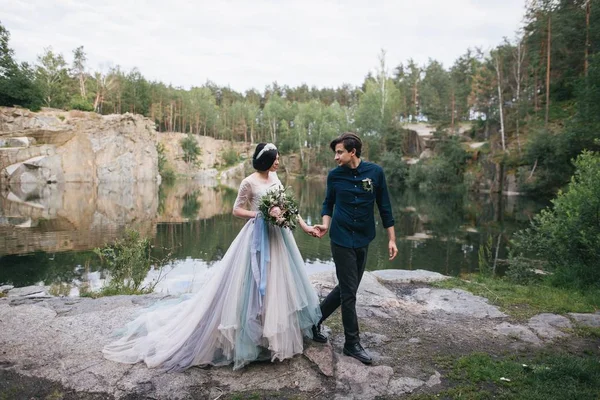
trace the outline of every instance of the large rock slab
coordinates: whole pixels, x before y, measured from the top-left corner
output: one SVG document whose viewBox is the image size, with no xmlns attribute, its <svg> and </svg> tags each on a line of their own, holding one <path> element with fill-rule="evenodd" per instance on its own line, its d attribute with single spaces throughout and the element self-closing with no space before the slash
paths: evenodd
<svg viewBox="0 0 600 400">
<path fill-rule="evenodd" d="M 95 113 L 46 109 L 38 113 L 12 108 L 0 107 L 0 138 L 9 144 L 18 141 L 25 147 L 6 150 L 0 153 L 0 171 L 10 170 L 1 175 L 11 183 L 34 180 L 43 183 L 48 181 L 65 182 L 128 182 L 152 180 L 158 180 L 158 154 L 156 149 L 157 135 L 153 121 L 143 116 L 126 113 L 103 116 Z M 33 169 L 33 173 L 27 172 Z"/>
<path fill-rule="evenodd" d="M 488 299 L 474 295 L 466 291 L 459 289 L 454 289 L 450 290 L 446 289 L 422 288 L 418 288 L 406 295 L 402 296 L 402 300 L 407 303 L 407 307 L 416 312 L 428 312 L 439 311 L 452 314 L 459 314 L 479 318 L 502 318 L 507 316 L 502 312 L 496 307 L 489 304 Z"/>
<path fill-rule="evenodd" d="M 377 280 L 376 276 L 372 272 L 366 271 L 363 276 L 357 294 L 357 314 L 361 317 L 365 317 L 374 316 L 378 317 L 389 318 L 393 316 L 400 306 L 400 302 L 394 293 Z M 325 297 L 337 284 L 337 279 L 334 271 L 328 272 L 317 273 L 310 276 L 311 282 L 315 286 L 320 297 Z"/>
<path fill-rule="evenodd" d="M 568 315 L 575 320 L 577 324 L 588 327 L 600 327 L 600 313 L 597 312 L 593 314 L 577 313 L 569 313 Z"/>
<path fill-rule="evenodd" d="M 573 327 L 570 320 L 566 317 L 550 313 L 542 313 L 530 318 L 527 325 L 542 339 L 551 340 L 567 336 L 568 335 L 560 329 L 568 329 Z"/>
<path fill-rule="evenodd" d="M 417 270 L 408 270 L 391 269 L 387 270 L 372 271 L 377 279 L 384 282 L 395 283 L 416 283 L 420 282 L 423 283 L 436 282 L 451 278 L 436 272 L 428 271 L 419 269 Z"/>
</svg>

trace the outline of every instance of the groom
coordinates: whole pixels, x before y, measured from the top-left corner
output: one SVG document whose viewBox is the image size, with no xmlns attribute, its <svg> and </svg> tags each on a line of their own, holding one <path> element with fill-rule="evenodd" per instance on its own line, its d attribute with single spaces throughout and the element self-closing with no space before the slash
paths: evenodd
<svg viewBox="0 0 600 400">
<path fill-rule="evenodd" d="M 313 226 L 319 237 L 323 237 L 329 230 L 331 242 L 331 249 L 339 284 L 334 288 L 320 305 L 322 317 L 318 325 L 312 328 L 314 341 L 327 342 L 327 337 L 320 332 L 321 323 L 341 305 L 342 318 L 345 337 L 344 354 L 353 357 L 366 364 L 372 364 L 372 359 L 360 344 L 358 323 L 356 311 L 356 295 L 365 267 L 369 243 L 375 238 L 374 204 L 377 204 L 383 225 L 388 235 L 389 260 L 393 260 L 398 252 L 395 240 L 394 221 L 384 173 L 381 167 L 375 164 L 361 160 L 362 141 L 356 134 L 347 132 L 332 141 L 329 146 L 334 152 L 338 167 L 330 171 L 327 178 L 326 196 L 322 210 L 322 224 Z"/>
</svg>

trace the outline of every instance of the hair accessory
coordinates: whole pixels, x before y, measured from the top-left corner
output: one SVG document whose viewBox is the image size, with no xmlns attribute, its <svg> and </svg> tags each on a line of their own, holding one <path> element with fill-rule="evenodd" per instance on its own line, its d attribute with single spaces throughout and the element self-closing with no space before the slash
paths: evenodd
<svg viewBox="0 0 600 400">
<path fill-rule="evenodd" d="M 273 150 L 277 150 L 277 147 L 272 143 L 267 143 L 261 150 L 258 154 L 256 158 L 257 160 L 267 151 Z"/>
</svg>

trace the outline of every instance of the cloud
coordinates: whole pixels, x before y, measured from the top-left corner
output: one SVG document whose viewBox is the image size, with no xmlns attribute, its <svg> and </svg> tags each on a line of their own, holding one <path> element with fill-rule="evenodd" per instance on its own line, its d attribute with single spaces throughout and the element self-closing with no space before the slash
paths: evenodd
<svg viewBox="0 0 600 400">
<path fill-rule="evenodd" d="M 457 0 L 383 1 L 285 0 L 234 0 L 189 2 L 181 0 L 140 2 L 109 0 L 98 2 L 87 0 L 0 0 L 3 11 L 1 23 L 11 32 L 11 45 L 20 61 L 34 62 L 48 45 L 71 61 L 73 48 L 83 45 L 87 54 L 89 68 L 95 70 L 111 65 L 120 65 L 126 72 L 136 66 L 146 78 L 184 87 L 199 86 L 208 80 L 241 91 L 254 87 L 260 89 L 274 81 L 292 86 L 302 84 L 333 87 L 346 83 L 360 85 L 366 74 L 377 66 L 377 55 L 382 48 L 387 50 L 387 63 L 391 70 L 400 63 L 412 58 L 420 64 L 425 64 L 429 58 L 440 60 L 447 68 L 470 47 L 478 46 L 487 50 L 500 43 L 503 37 L 513 37 L 519 26 L 523 12 L 523 0 Z"/>
</svg>

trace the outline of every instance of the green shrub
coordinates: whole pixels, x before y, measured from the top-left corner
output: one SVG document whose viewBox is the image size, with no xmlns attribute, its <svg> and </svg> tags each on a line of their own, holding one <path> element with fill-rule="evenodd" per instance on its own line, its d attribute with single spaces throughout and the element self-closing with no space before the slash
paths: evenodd
<svg viewBox="0 0 600 400">
<path fill-rule="evenodd" d="M 165 152 L 165 146 L 161 143 L 157 143 L 156 148 L 158 155 L 158 165 L 159 173 L 163 181 L 167 182 L 171 182 L 175 180 L 176 176 L 175 172 L 168 163 Z"/>
<path fill-rule="evenodd" d="M 153 287 L 141 287 L 142 283 L 153 263 L 151 255 L 151 245 L 149 240 L 140 236 L 139 232 L 131 230 L 127 230 L 124 237 L 113 242 L 101 248 L 94 249 L 94 253 L 98 255 L 102 264 L 106 269 L 110 275 L 109 283 L 101 290 L 109 294 L 130 294 L 151 292 Z"/>
<path fill-rule="evenodd" d="M 554 207 L 543 210 L 535 217 L 531 227 L 516 233 L 513 237 L 513 248 L 514 258 L 531 256 L 542 261 L 548 270 L 554 273 L 549 277 L 556 285 L 580 287 L 600 286 L 600 154 L 591 152 L 583 152 L 575 162 L 576 170 L 565 192 L 560 192 L 552 202 Z"/>
<path fill-rule="evenodd" d="M 93 103 L 92 105 L 87 99 L 83 98 L 80 96 L 76 96 L 71 99 L 69 106 L 70 109 L 76 110 L 87 111 L 89 112 L 94 111 Z"/>
<path fill-rule="evenodd" d="M 231 166 L 235 164 L 239 161 L 239 156 L 237 152 L 233 147 L 230 147 L 226 149 L 221 153 L 221 158 L 223 159 L 225 168 L 226 167 Z"/>
<path fill-rule="evenodd" d="M 179 142 L 183 150 L 184 154 L 184 161 L 187 163 L 194 163 L 197 161 L 197 157 L 202 154 L 202 152 L 198 145 L 196 140 L 191 133 L 189 134 Z"/>
</svg>

